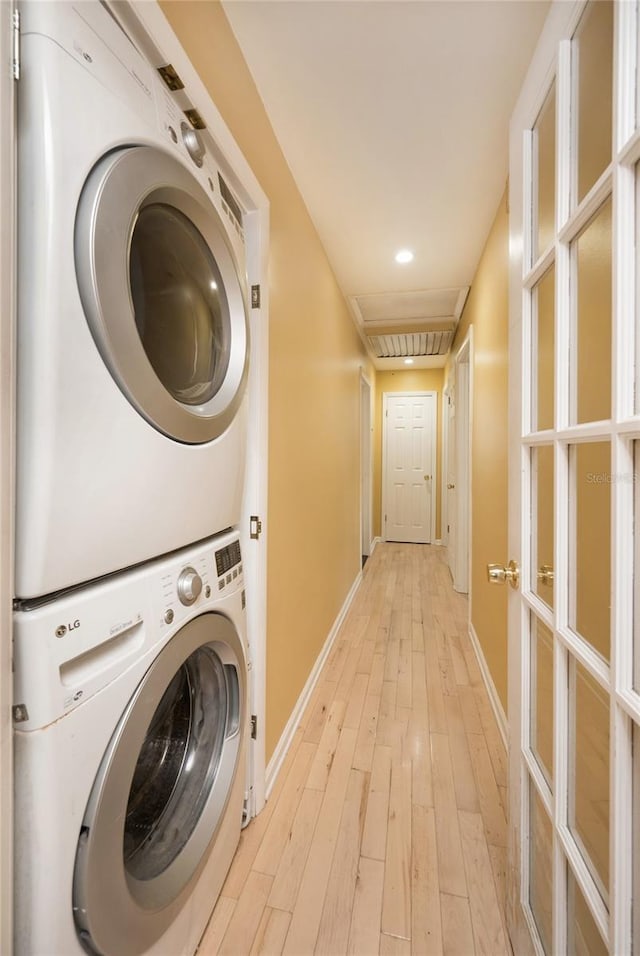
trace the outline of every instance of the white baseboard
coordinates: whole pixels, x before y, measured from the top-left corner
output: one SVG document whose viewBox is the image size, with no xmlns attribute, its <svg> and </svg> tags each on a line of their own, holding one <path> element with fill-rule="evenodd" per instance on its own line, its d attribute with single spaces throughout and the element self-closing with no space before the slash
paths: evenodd
<svg viewBox="0 0 640 956">
<path fill-rule="evenodd" d="M 508 721 L 485 658 L 479 639 L 471 622 L 469 624 L 469 635 L 479 666 L 481 673 L 505 748 L 508 754 Z"/>
<path fill-rule="evenodd" d="M 375 536 L 372 542 L 371 548 L 370 555 L 373 554 L 374 551 L 378 543 L 382 543 L 383 539 L 379 536 Z"/>
<path fill-rule="evenodd" d="M 442 541 L 441 539 L 437 539 L 434 541 L 434 545 L 437 546 L 442 546 Z"/>
<path fill-rule="evenodd" d="M 269 797 L 292 741 L 294 735 L 317 682 L 319 675 L 362 580 L 361 570 L 356 577 L 337 617 L 304 686 L 270 760 L 265 770 L 265 799 Z"/>
</svg>

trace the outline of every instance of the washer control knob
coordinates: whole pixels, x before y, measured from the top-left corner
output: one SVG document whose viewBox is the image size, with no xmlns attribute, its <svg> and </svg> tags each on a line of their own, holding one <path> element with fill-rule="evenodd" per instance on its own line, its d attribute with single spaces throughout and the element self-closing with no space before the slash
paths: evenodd
<svg viewBox="0 0 640 956">
<path fill-rule="evenodd" d="M 203 142 L 198 132 L 183 121 L 181 124 L 181 131 L 183 142 L 189 155 L 197 167 L 201 168 L 203 164 L 203 160 L 206 150 Z"/>
<path fill-rule="evenodd" d="M 179 599 L 181 603 L 188 606 L 193 604 L 197 599 L 202 591 L 203 585 L 202 579 L 196 570 L 191 567 L 186 567 L 181 571 L 177 585 L 177 591 Z"/>
</svg>

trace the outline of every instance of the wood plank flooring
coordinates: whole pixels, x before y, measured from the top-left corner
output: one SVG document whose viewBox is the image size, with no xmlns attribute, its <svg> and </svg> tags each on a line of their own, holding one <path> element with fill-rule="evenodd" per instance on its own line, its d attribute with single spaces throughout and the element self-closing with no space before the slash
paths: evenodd
<svg viewBox="0 0 640 956">
<path fill-rule="evenodd" d="M 511 954 L 504 921 L 506 842 L 506 756 L 467 633 L 467 600 L 453 591 L 443 549 L 427 546 L 380 543 L 365 566 L 363 582 L 336 639 L 265 809 L 243 832 L 240 845 L 198 953 L 202 956 L 255 954 L 301 956 L 375 956 L 458 956 Z"/>
</svg>

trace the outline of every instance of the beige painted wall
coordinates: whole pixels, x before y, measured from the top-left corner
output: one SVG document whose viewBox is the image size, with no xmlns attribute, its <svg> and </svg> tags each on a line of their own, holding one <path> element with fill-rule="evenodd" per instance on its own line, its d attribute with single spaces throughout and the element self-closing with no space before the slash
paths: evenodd
<svg viewBox="0 0 640 956">
<path fill-rule="evenodd" d="M 359 367 L 365 367 L 371 381 L 375 379 L 323 249 L 272 130 L 261 101 L 220 4 L 170 0 L 160 5 L 267 195 L 271 205 L 270 290 L 270 339 L 267 676 L 267 760 L 271 755 L 306 680 L 360 567 L 359 494 Z"/>
<path fill-rule="evenodd" d="M 453 355 L 464 340 L 469 326 L 473 324 L 473 423 L 472 446 L 472 499 L 471 532 L 472 538 L 471 619 L 503 706 L 507 711 L 507 589 L 487 584 L 486 569 L 488 563 L 506 563 L 509 559 L 507 552 L 507 451 L 508 432 L 507 413 L 508 389 L 508 221 L 506 192 L 501 201 L 478 266 L 452 348 Z"/>
<path fill-rule="evenodd" d="M 436 502 L 436 540 L 441 538 L 442 412 L 442 397 L 444 378 L 444 369 L 432 369 L 377 372 L 375 388 L 374 442 L 373 453 L 374 470 L 373 481 L 373 534 L 381 537 L 382 487 L 382 410 L 384 393 L 411 391 L 437 391 L 437 416 L 436 483 L 437 487 Z"/>
</svg>

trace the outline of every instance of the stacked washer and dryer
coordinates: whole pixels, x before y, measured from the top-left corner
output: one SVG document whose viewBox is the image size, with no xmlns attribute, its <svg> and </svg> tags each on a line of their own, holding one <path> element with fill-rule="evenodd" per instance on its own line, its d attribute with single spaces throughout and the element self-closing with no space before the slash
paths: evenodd
<svg viewBox="0 0 640 956">
<path fill-rule="evenodd" d="M 246 435 L 245 407 L 248 343 L 242 210 L 224 174 L 158 74 L 102 2 L 23 2 L 19 99 L 19 287 L 15 658 L 15 948 L 17 955 L 95 953 L 111 956 L 194 953 L 240 838 L 246 787 L 248 670 L 243 569 L 239 538 Z"/>
</svg>

